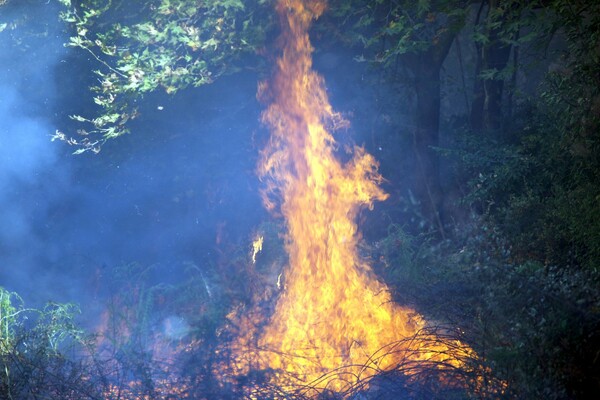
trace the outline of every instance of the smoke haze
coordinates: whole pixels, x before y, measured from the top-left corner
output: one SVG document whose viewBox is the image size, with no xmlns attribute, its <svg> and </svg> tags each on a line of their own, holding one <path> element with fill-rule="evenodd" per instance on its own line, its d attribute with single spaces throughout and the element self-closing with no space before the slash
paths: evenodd
<svg viewBox="0 0 600 400">
<path fill-rule="evenodd" d="M 260 184 L 255 174 L 256 159 L 269 136 L 259 121 L 263 106 L 256 99 L 257 82 L 265 78 L 248 72 L 220 78 L 213 84 L 180 92 L 175 97 L 160 93 L 146 97 L 140 107 L 141 116 L 131 126 L 132 134 L 107 143 L 100 154 L 71 155 L 73 148 L 49 139 L 57 129 L 73 133 L 78 126 L 67 117 L 73 113 L 92 117 L 96 111 L 87 88 L 94 83 L 91 71 L 96 67 L 86 54 L 63 46 L 69 35 L 59 21 L 56 2 L 23 1 L 9 3 L 1 8 L 0 23 L 8 23 L 0 35 L 0 267 L 0 285 L 20 293 L 28 305 L 40 305 L 50 300 L 79 302 L 86 313 L 86 307 L 101 302 L 116 289 L 110 283 L 115 271 L 130 263 L 153 267 L 152 283 L 175 283 L 184 276 L 185 265 L 192 263 L 210 276 L 210 271 L 219 268 L 219 259 L 249 244 L 249 236 L 267 216 L 259 197 Z M 383 106 L 388 95 L 372 88 L 367 65 L 352 62 L 352 54 L 331 50 L 315 52 L 315 67 L 325 75 L 334 108 L 342 112 L 352 123 L 350 131 L 336 133 L 338 143 L 344 145 L 358 142 L 382 161 L 381 172 L 391 181 L 398 181 L 398 157 L 385 158 L 386 154 L 397 154 L 406 139 L 401 135 L 383 135 L 391 124 L 400 124 L 403 118 L 396 107 L 387 112 Z M 376 229 L 388 226 L 370 215 Z"/>
<path fill-rule="evenodd" d="M 252 141 L 258 134 L 259 105 L 255 99 L 257 77 L 253 75 L 235 81 L 236 90 L 225 80 L 203 90 L 184 92 L 173 98 L 164 95 L 154 96 L 142 109 L 142 118 L 132 126 L 132 135 L 107 145 L 99 155 L 72 156 L 72 148 L 50 140 L 55 130 L 70 126 L 69 113 L 94 113 L 80 98 L 89 95 L 81 84 L 89 74 L 89 62 L 63 46 L 68 37 L 59 21 L 47 17 L 59 15 L 55 4 L 10 3 L 1 9 L 0 23 L 9 22 L 0 35 L 0 232 L 0 286 L 19 292 L 28 305 L 40 305 L 48 301 L 74 301 L 86 305 L 99 300 L 111 290 L 105 286 L 117 267 L 131 263 L 156 266 L 156 281 L 178 281 L 186 262 L 191 262 L 202 268 L 213 268 L 219 256 L 228 246 L 245 244 L 249 234 L 264 215 L 258 194 L 254 168 L 257 150 Z"/>
</svg>

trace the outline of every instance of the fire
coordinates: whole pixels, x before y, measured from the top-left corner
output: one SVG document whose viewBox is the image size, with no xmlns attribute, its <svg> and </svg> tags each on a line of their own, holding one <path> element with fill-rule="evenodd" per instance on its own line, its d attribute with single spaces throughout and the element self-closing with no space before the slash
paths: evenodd
<svg viewBox="0 0 600 400">
<path fill-rule="evenodd" d="M 256 263 L 256 257 L 259 252 L 262 251 L 263 244 L 264 240 L 264 236 L 260 235 L 259 234 L 254 240 L 252 244 L 252 253 L 251 257 L 252 261 L 252 265 Z"/>
<path fill-rule="evenodd" d="M 392 369 L 401 362 L 437 360 L 457 367 L 461 361 L 448 356 L 450 346 L 466 354 L 472 351 L 461 343 L 444 344 L 430 336 L 421 341 L 409 340 L 425 327 L 425 320 L 411 309 L 394 304 L 385 285 L 376 279 L 370 268 L 357 254 L 358 232 L 356 222 L 358 212 L 365 207 L 372 208 L 374 202 L 388 198 L 379 185 L 382 179 L 377 171 L 378 165 L 374 158 L 359 147 L 349 150 L 346 163 L 339 160 L 335 141 L 328 128 L 343 120 L 331 108 L 322 77 L 312 70 L 312 50 L 308 33 L 311 22 L 322 14 L 326 5 L 324 0 L 278 0 L 276 6 L 282 29 L 282 50 L 273 79 L 259 87 L 259 96 L 270 103 L 262 119 L 272 129 L 268 147 L 262 153 L 258 172 L 266 187 L 263 196 L 266 207 L 272 210 L 278 206 L 287 226 L 286 244 L 289 260 L 282 291 L 268 325 L 260 332 L 255 332 L 256 321 L 247 321 L 246 334 L 239 338 L 236 349 L 236 367 L 240 373 L 255 369 L 277 370 L 276 384 L 309 384 L 314 388 L 340 390 L 379 371 Z M 343 366 L 343 376 L 326 374 Z M 259 247 L 255 242 L 252 258 L 254 262 Z"/>
</svg>

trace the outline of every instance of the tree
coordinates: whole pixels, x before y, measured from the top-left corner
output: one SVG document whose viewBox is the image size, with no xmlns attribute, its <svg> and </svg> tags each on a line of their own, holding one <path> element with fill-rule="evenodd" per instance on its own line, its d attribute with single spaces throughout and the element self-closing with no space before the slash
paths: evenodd
<svg viewBox="0 0 600 400">
<path fill-rule="evenodd" d="M 138 116 L 136 104 L 144 95 L 162 89 L 169 95 L 190 86 L 198 87 L 211 82 L 219 76 L 257 65 L 260 61 L 246 57 L 256 53 L 262 45 L 271 28 L 270 13 L 266 11 L 269 1 L 216 0 L 200 3 L 194 0 L 158 0 L 139 2 L 120 0 L 86 0 L 74 3 L 70 0 L 59 0 L 65 7 L 60 18 L 69 25 L 74 34 L 67 45 L 85 50 L 97 61 L 99 84 L 91 88 L 96 95 L 93 100 L 100 108 L 99 115 L 95 117 L 72 116 L 72 118 L 87 125 L 85 129 L 78 129 L 78 139 L 58 131 L 55 137 L 77 147 L 76 153 L 88 151 L 98 152 L 104 142 L 128 132 L 127 123 Z"/>
<path fill-rule="evenodd" d="M 514 117 L 511 126 L 503 127 L 504 137 L 484 137 L 474 132 L 478 136 L 470 150 L 470 154 L 462 157 L 471 174 L 471 192 L 469 199 L 478 205 L 491 229 L 502 233 L 515 260 L 534 259 L 544 264 L 597 269 L 600 264 L 600 244 L 597 233 L 600 229 L 600 210 L 597 199 L 600 195 L 600 170 L 598 129 L 600 125 L 600 82 L 598 76 L 600 58 L 597 43 L 600 36 L 597 5 L 591 1 L 570 2 L 558 0 L 544 4 L 526 24 L 533 39 L 546 41 L 549 36 L 560 35 L 565 44 L 556 59 L 552 62 L 535 98 L 530 99 Z"/>
<path fill-rule="evenodd" d="M 505 1 L 489 0 L 482 0 L 478 7 L 474 23 L 474 33 L 473 38 L 476 50 L 475 80 L 472 105 L 470 112 L 470 127 L 473 131 L 491 133 L 497 137 L 501 136 L 504 124 L 505 110 L 505 103 L 508 103 L 507 110 L 509 114 L 512 110 L 511 98 L 503 99 L 507 82 L 511 82 L 514 90 L 518 69 L 523 67 L 519 62 L 518 56 L 520 48 L 529 42 L 538 42 L 541 48 L 546 47 L 553 36 L 546 25 L 549 19 L 547 2 L 541 1 L 524 2 L 516 0 Z M 512 54 L 513 64 L 508 65 Z"/>
<path fill-rule="evenodd" d="M 333 3 L 333 13 L 344 22 L 343 29 L 347 31 L 346 40 L 354 46 L 359 45 L 370 52 L 370 61 L 389 70 L 394 74 L 396 62 L 400 62 L 410 71 L 416 102 L 415 127 L 413 133 L 416 179 L 415 191 L 421 203 L 423 214 L 431 225 L 443 236 L 445 229 L 445 219 L 443 213 L 443 196 L 439 172 L 439 157 L 435 149 L 439 144 L 441 88 L 440 72 L 456 36 L 464 26 L 469 9 L 469 1 L 461 0 L 424 1 L 415 2 L 378 0 L 374 2 L 359 0 L 340 0 Z"/>
</svg>

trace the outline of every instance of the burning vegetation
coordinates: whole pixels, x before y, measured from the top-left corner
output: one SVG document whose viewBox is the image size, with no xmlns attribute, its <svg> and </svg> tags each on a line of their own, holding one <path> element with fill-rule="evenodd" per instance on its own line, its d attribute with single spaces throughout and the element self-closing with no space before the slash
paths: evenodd
<svg viewBox="0 0 600 400">
<path fill-rule="evenodd" d="M 74 29 L 69 44 L 101 64 L 93 102 L 103 110 L 97 118 L 71 117 L 89 127 L 74 140 L 58 130 L 54 138 L 77 148 L 76 153 L 99 152 L 104 144 L 126 132 L 133 119 L 167 113 L 169 141 L 176 142 L 186 128 L 199 137 L 214 129 L 214 141 L 184 139 L 166 152 L 156 141 L 146 163 L 127 162 L 135 173 L 85 186 L 81 197 L 53 196 L 45 211 L 41 195 L 30 196 L 36 210 L 30 224 L 29 207 L 12 207 L 38 188 L 27 179 L 39 169 L 13 175 L 21 167 L 7 142 L 4 233 L 2 263 L 27 266 L 21 272 L 4 266 L 0 273 L 37 289 L 34 263 L 54 262 L 73 249 L 111 253 L 107 261 L 91 260 L 77 266 L 86 278 L 68 279 L 75 270 L 69 263 L 47 270 L 61 275 L 57 286 L 81 295 L 78 283 L 90 292 L 83 309 L 90 335 L 78 325 L 76 305 L 52 303 L 41 309 L 26 308 L 18 295 L 0 287 L 0 399 L 392 399 L 589 399 L 600 390 L 600 325 L 599 162 L 598 118 L 598 57 L 588 38 L 598 36 L 600 7 L 590 0 L 579 2 L 493 2 L 336 1 L 325 18 L 326 0 L 219 1 L 155 0 L 140 8 L 133 1 L 58 1 L 63 4 L 62 20 Z M 388 106 L 375 112 L 371 143 L 391 188 L 384 191 L 379 162 L 364 148 L 337 137 L 350 124 L 331 106 L 323 77 L 315 72 L 309 31 L 317 19 L 324 34 L 318 47 L 345 44 L 359 47 L 341 56 L 321 53 L 324 74 L 352 57 L 394 76 L 377 83 L 407 78 L 413 85 L 411 97 L 394 83 Z M 249 90 L 231 90 L 229 73 L 256 69 L 274 31 L 279 31 L 273 75 L 258 87 L 263 124 L 271 133 L 258 158 L 257 175 L 252 174 L 253 157 L 241 169 L 221 157 L 226 153 L 244 159 L 232 144 L 258 123 L 254 76 L 246 76 Z M 518 107 L 520 48 L 537 35 L 544 40 L 560 26 L 568 46 L 547 75 L 543 95 Z M 466 127 L 453 128 L 445 104 L 451 101 L 447 54 L 456 55 L 466 102 L 462 117 L 472 119 Z M 256 175 L 260 178 L 262 202 L 273 218 L 257 227 L 261 214 L 250 222 L 236 216 L 262 209 L 258 195 L 249 204 L 228 188 L 247 182 L 230 178 L 241 170 L 250 171 L 247 190 L 255 194 Z M 11 51 L 4 52 L 9 77 L 30 63 L 32 44 L 15 36 L 21 22 L 0 21 L 0 32 L 14 40 L 27 63 L 13 63 Z M 127 156 L 118 154 L 76 172 L 77 181 L 94 169 L 93 178 L 125 170 Z M 189 87 L 206 85 L 222 75 L 225 83 L 199 100 L 186 91 L 182 104 L 169 97 L 142 96 L 162 88 L 170 96 Z M 371 209 L 385 201 L 377 234 L 361 236 L 358 223 L 362 211 Z M 6 132 L 25 133 L 31 126 L 15 116 L 11 99 L 0 103 Z M 440 185 L 442 162 L 457 169 L 455 184 Z M 500 123 L 504 83 L 511 85 L 506 113 L 518 122 Z M 129 186 L 160 154 L 159 172 L 145 171 L 144 184 Z M 88 232 L 77 239 L 79 224 L 61 226 L 68 219 L 86 219 Z M 243 114 L 251 109 L 248 125 L 231 125 L 231 117 Z M 216 98 L 228 92 L 236 107 L 221 107 Z M 219 213 L 226 197 L 239 214 Z M 244 151 L 262 139 L 262 131 L 240 146 Z M 53 193 L 74 183 L 68 173 L 64 184 L 39 193 Z M 389 139 L 412 122 L 414 128 L 397 141 Z M 389 165 L 406 156 L 408 162 L 390 174 Z M 138 263 L 119 260 L 151 251 Z M 148 143 L 164 133 L 149 126 Z M 200 133 L 198 127 L 217 113 L 219 117 Z M 377 103 L 381 98 L 367 94 L 360 104 Z M 448 137 L 450 149 L 441 148 L 440 130 Z M 461 40 L 476 48 L 461 54 Z M 239 105 L 242 91 L 252 105 Z M 504 56 L 502 71 L 492 64 Z M 244 56 L 260 60 L 249 67 Z M 205 155 L 211 162 L 191 164 Z M 446 205 L 455 196 L 464 203 Z M 464 78 L 472 60 L 474 73 Z M 227 164 L 228 174 L 214 174 Z"/>
<path fill-rule="evenodd" d="M 272 370 L 271 383 L 280 387 L 310 387 L 309 393 L 315 395 L 323 391 L 346 392 L 360 382 L 365 382 L 378 372 L 396 370 L 402 365 L 411 367 L 402 369 L 410 376 L 437 365 L 444 369 L 465 367 L 465 360 L 476 358 L 472 350 L 459 340 L 448 340 L 427 327 L 426 321 L 412 309 L 394 304 L 386 286 L 375 277 L 370 267 L 357 253 L 358 233 L 356 222 L 357 214 L 362 207 L 372 207 L 374 201 L 386 200 L 387 196 L 378 186 L 381 180 L 375 159 L 361 148 L 343 149 L 345 162 L 341 161 L 336 143 L 328 129 L 341 119 L 332 109 L 325 91 L 323 79 L 312 70 L 312 51 L 308 31 L 312 21 L 320 16 L 326 5 L 324 1 L 281 0 L 276 5 L 281 24 L 281 52 L 273 78 L 260 87 L 259 96 L 270 105 L 262 116 L 272 133 L 268 146 L 263 152 L 258 172 L 266 187 L 263 194 L 267 208 L 273 210 L 278 207 L 286 223 L 285 246 L 290 258 L 285 273 L 285 283 L 273 312 L 266 322 L 263 312 L 237 316 L 242 334 L 233 345 L 234 358 L 233 373 L 237 375 L 256 370 Z"/>
</svg>

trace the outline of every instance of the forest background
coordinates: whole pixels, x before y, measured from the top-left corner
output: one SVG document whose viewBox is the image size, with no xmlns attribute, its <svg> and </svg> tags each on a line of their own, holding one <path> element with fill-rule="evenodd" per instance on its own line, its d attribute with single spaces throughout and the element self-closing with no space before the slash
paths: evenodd
<svg viewBox="0 0 600 400">
<path fill-rule="evenodd" d="M 255 99 L 256 85 L 271 74 L 278 27 L 271 0 L 218 0 L 201 3 L 190 0 L 123 1 L 117 0 L 54 1 L 0 1 L 0 42 L 2 46 L 1 203 L 3 266 L 0 283 L 34 303 L 57 299 L 28 322 L 19 320 L 21 302 L 15 293 L 2 293 L 3 320 L 0 354 L 6 366 L 1 389 L 7 393 L 27 393 L 33 375 L 53 391 L 61 379 L 76 388 L 76 380 L 37 374 L 59 360 L 67 375 L 72 368 L 57 342 L 85 342 L 83 331 L 72 324 L 72 300 L 82 304 L 84 326 L 110 301 L 114 319 L 133 319 L 138 333 L 112 337 L 120 368 L 144 383 L 139 391 L 158 391 L 147 349 L 152 330 L 169 320 L 173 340 L 192 337 L 205 345 L 192 364 L 217 363 L 210 350 L 226 339 L 220 333 L 232 308 L 252 303 L 253 291 L 271 283 L 274 261 L 284 259 L 279 223 L 262 210 L 253 168 L 269 134 L 259 123 L 262 105 Z M 377 158 L 390 198 L 362 216 L 363 252 L 400 303 L 409 304 L 427 316 L 460 328 L 466 340 L 482 355 L 496 376 L 508 383 L 507 398 L 591 398 L 600 388 L 600 134 L 600 6 L 591 0 L 505 1 L 388 1 L 334 0 L 312 29 L 315 68 L 325 77 L 332 103 L 352 125 L 334 132 L 340 147 L 356 142 Z M 266 237 L 263 259 L 255 269 L 248 270 L 248 246 L 257 230 Z M 211 367 L 199 372 L 203 392 L 218 391 Z M 21 336 L 45 356 L 29 360 Z"/>
</svg>

